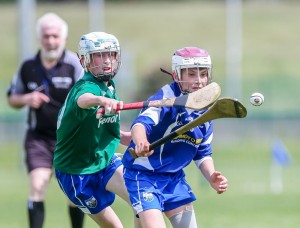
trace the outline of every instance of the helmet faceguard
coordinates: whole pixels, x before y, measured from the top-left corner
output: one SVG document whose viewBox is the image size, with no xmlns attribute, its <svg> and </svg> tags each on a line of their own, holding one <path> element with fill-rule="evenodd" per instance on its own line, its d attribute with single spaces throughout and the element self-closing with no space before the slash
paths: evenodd
<svg viewBox="0 0 300 228">
<path fill-rule="evenodd" d="M 212 66 L 211 59 L 208 52 L 205 50 L 195 47 L 187 47 L 180 49 L 175 52 L 172 58 L 172 71 L 174 75 L 174 72 L 177 76 L 177 80 L 176 80 L 180 88 L 183 93 L 188 93 L 191 91 L 183 91 L 182 88 L 182 81 L 183 83 L 181 72 L 182 69 L 197 68 L 200 73 L 201 69 L 207 69 L 208 79 L 208 85 L 212 80 Z"/>
<path fill-rule="evenodd" d="M 116 37 L 110 34 L 102 32 L 93 32 L 82 36 L 79 45 L 78 49 L 79 53 L 80 61 L 85 71 L 90 71 L 94 76 L 96 78 L 101 81 L 110 81 L 117 73 L 120 68 L 121 64 L 121 52 L 119 43 Z M 93 54 L 98 54 L 101 56 L 101 60 L 104 53 L 109 53 L 109 57 L 111 64 L 111 68 L 110 72 L 101 72 L 95 73 L 90 70 L 93 68 L 99 68 L 103 69 L 107 66 L 103 60 L 101 65 L 95 65 L 94 63 Z"/>
</svg>

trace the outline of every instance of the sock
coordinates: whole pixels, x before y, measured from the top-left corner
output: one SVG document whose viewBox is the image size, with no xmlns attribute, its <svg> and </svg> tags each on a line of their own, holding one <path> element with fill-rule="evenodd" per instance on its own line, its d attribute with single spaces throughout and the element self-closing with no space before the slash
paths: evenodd
<svg viewBox="0 0 300 228">
<path fill-rule="evenodd" d="M 78 208 L 77 207 L 73 207 L 69 205 L 69 213 L 71 220 L 72 228 L 83 228 L 84 213 Z"/>
<path fill-rule="evenodd" d="M 28 201 L 28 205 L 29 223 L 29 227 L 32 228 L 42 228 L 44 220 L 44 215 L 45 211 L 44 207 L 44 203 L 43 201 L 39 202 Z"/>
</svg>

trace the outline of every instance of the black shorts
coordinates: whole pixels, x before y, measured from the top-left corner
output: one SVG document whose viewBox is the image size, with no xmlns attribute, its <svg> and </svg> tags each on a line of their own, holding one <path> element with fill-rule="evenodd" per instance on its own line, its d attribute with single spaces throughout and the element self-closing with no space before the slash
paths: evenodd
<svg viewBox="0 0 300 228">
<path fill-rule="evenodd" d="M 37 168 L 48 168 L 52 169 L 54 152 L 56 144 L 56 140 L 51 137 L 49 137 L 42 135 L 30 130 L 28 130 L 26 134 L 25 140 L 24 145 L 25 143 L 25 161 L 28 173 Z"/>
</svg>

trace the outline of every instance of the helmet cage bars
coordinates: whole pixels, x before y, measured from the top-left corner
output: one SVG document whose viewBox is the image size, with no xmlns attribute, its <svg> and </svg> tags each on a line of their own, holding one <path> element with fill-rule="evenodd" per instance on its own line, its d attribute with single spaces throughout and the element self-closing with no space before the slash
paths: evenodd
<svg viewBox="0 0 300 228">
<path fill-rule="evenodd" d="M 89 55 L 90 60 L 89 61 L 90 65 L 89 66 L 90 71 L 98 80 L 105 81 L 109 81 L 114 78 L 114 77 L 117 73 L 119 69 L 121 64 L 120 59 L 120 54 L 118 54 L 116 53 L 118 52 L 107 49 L 107 51 L 106 50 L 102 52 L 94 52 Z M 91 69 L 99 68 L 104 69 L 107 65 L 103 59 L 103 54 L 106 52 L 110 53 L 109 54 L 109 58 L 111 63 L 111 68 L 109 72 L 105 72 L 103 71 L 95 73 L 96 72 L 91 71 Z M 102 64 L 98 65 L 94 64 L 94 55 L 92 54 L 97 54 L 99 53 L 100 55 L 102 60 Z"/>
<path fill-rule="evenodd" d="M 185 48 L 177 50 L 174 54 L 172 58 L 172 71 L 176 73 L 178 79 L 177 82 L 180 88 L 183 93 L 187 93 L 190 91 L 183 91 L 182 88 L 181 83 L 183 83 L 182 77 L 181 73 L 183 69 L 196 68 L 198 68 L 198 73 L 200 76 L 201 68 L 207 69 L 208 79 L 208 84 L 211 83 L 212 79 L 212 66 L 211 59 L 207 51 L 199 48 L 193 47 L 185 47 Z"/>
<path fill-rule="evenodd" d="M 118 40 L 115 36 L 102 32 L 93 32 L 86 35 L 83 35 L 79 43 L 79 54 L 82 65 L 85 71 L 90 71 L 94 76 L 96 78 L 101 81 L 110 81 L 117 73 L 120 68 L 121 64 L 121 52 Z M 91 70 L 99 67 L 102 69 L 107 65 L 104 60 L 101 65 L 95 65 L 93 55 L 99 53 L 102 60 L 103 60 L 103 53 L 108 53 L 111 64 L 111 72 L 105 72 L 101 71 L 97 73 L 91 71 Z M 88 70 L 87 65 L 90 69 Z"/>
</svg>

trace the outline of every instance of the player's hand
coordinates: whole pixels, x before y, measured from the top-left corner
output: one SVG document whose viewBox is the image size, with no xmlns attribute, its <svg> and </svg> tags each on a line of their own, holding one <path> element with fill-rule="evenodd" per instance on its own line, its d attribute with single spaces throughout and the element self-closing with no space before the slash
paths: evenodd
<svg viewBox="0 0 300 228">
<path fill-rule="evenodd" d="M 103 107 L 105 111 L 105 114 L 115 114 L 120 112 L 119 110 L 123 108 L 123 101 L 116 101 L 118 100 L 103 97 L 101 107 L 102 105 L 102 109 Z"/>
<path fill-rule="evenodd" d="M 223 193 L 227 190 L 228 184 L 227 178 L 220 173 L 222 172 L 216 171 L 211 175 L 210 182 L 210 186 L 211 184 L 212 188 L 216 190 L 218 194 L 222 194 Z"/>
<path fill-rule="evenodd" d="M 152 155 L 154 151 L 154 150 L 149 151 L 150 143 L 148 142 L 140 142 L 136 144 L 135 148 L 135 152 L 138 157 L 148 157 Z"/>
<path fill-rule="evenodd" d="M 43 93 L 36 91 L 29 93 L 25 95 L 26 104 L 30 106 L 30 107 L 34 109 L 39 109 L 44 103 L 48 103 L 50 102 L 50 98 L 46 95 Z"/>
</svg>

